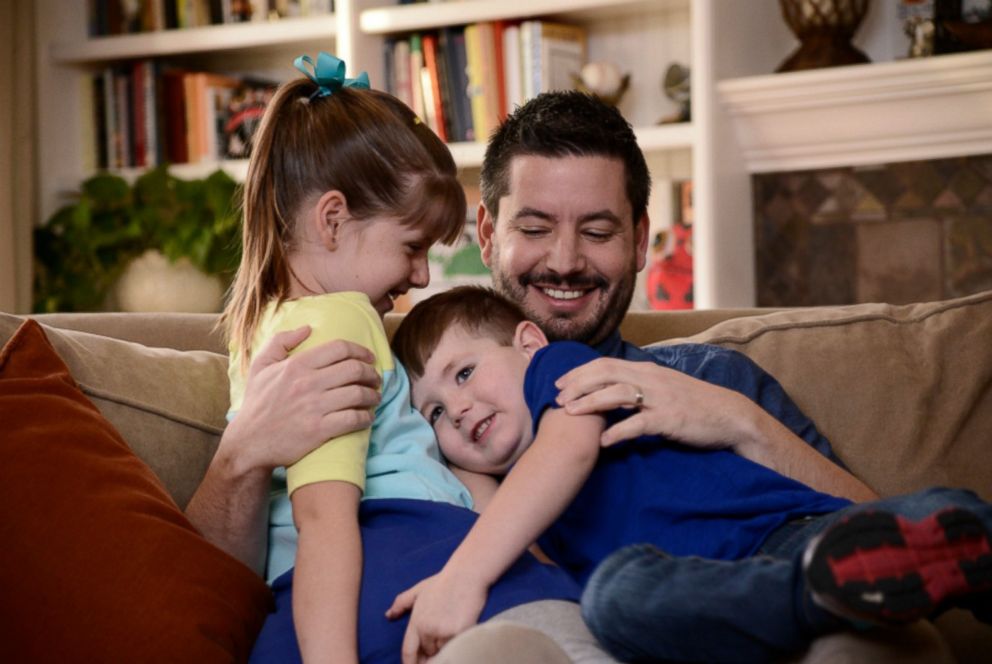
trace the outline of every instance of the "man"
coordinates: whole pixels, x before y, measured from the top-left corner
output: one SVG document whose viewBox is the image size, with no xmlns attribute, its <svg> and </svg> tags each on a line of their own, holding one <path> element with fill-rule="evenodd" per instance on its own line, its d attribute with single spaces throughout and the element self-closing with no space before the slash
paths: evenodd
<svg viewBox="0 0 992 664">
<path fill-rule="evenodd" d="M 733 447 L 736 452 L 818 490 L 860 501 L 877 497 L 869 488 L 831 461 L 831 447 L 784 393 L 778 383 L 741 354 L 712 347 L 693 345 L 643 350 L 620 339 L 619 326 L 631 302 L 637 273 L 645 266 L 649 224 L 646 210 L 651 183 L 644 157 L 629 125 L 618 112 L 581 93 L 545 93 L 519 109 L 492 135 L 481 172 L 482 201 L 477 221 L 483 260 L 492 271 L 495 289 L 519 304 L 552 340 L 566 339 L 586 342 L 610 358 L 595 362 L 566 377 L 562 395 L 572 413 L 592 412 L 640 401 L 640 413 L 604 434 L 604 444 L 650 432 L 702 447 Z"/>
<path fill-rule="evenodd" d="M 603 445 L 647 434 L 659 434 L 677 443 L 703 449 L 724 448 L 823 493 L 861 502 L 878 498 L 874 492 L 837 463 L 829 444 L 771 377 L 738 352 L 696 344 L 641 349 L 620 339 L 619 325 L 630 304 L 637 272 L 645 266 L 649 224 L 646 209 L 650 183 L 647 168 L 630 126 L 617 111 L 579 93 L 545 93 L 521 107 L 492 135 L 481 171 L 482 204 L 476 217 L 483 260 L 492 271 L 495 289 L 519 304 L 551 340 L 570 339 L 593 345 L 603 356 L 558 379 L 559 401 L 574 415 L 636 406 L 638 412 L 603 432 Z M 946 608 L 949 598 L 911 585 L 924 565 L 914 546 L 943 561 L 954 580 L 975 561 L 954 551 L 961 530 L 986 547 L 991 537 L 974 514 L 987 514 L 989 507 L 965 492 L 945 501 L 926 495 L 905 510 L 882 504 L 887 513 L 865 512 L 814 540 L 805 551 L 794 546 L 816 534 L 807 524 L 786 524 L 770 536 L 759 557 L 736 562 L 676 560 L 649 545 L 632 545 L 604 559 L 590 579 L 582 598 L 583 616 L 609 652 L 624 660 L 700 658 L 751 657 L 762 659 L 802 646 L 792 633 L 762 616 L 769 598 L 756 596 L 739 578 L 764 575 L 771 563 L 801 556 L 807 580 L 800 603 L 812 602 L 847 617 L 875 619 L 906 611 L 899 602 L 918 604 L 905 620 Z M 822 560 L 840 551 L 863 566 L 869 598 L 844 590 Z M 966 579 L 946 594 L 984 592 L 979 602 L 988 602 L 985 576 L 965 573 Z M 907 544 L 894 524 L 927 533 L 924 543 Z M 753 631 L 729 629 L 741 612 L 753 613 Z M 878 531 L 859 531 L 867 523 L 895 536 L 882 541 Z M 975 604 L 976 614 L 992 620 L 987 604 Z M 947 515 L 961 515 L 968 528 L 959 528 Z M 775 500 L 755 489 L 756 502 Z M 727 480 L 747 486 L 749 478 L 735 476 Z M 677 575 L 685 581 L 675 589 L 670 581 Z"/>
</svg>

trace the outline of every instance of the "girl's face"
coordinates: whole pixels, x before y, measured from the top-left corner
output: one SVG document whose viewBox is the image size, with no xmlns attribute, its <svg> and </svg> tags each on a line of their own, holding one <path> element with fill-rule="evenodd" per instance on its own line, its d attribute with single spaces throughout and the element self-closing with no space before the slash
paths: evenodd
<svg viewBox="0 0 992 664">
<path fill-rule="evenodd" d="M 386 217 L 374 217 L 361 220 L 348 220 L 341 223 L 337 233 L 337 245 L 333 251 L 325 250 L 320 253 L 320 258 L 312 262 L 312 277 L 319 292 L 359 291 L 366 294 L 381 317 L 393 308 L 393 299 L 413 288 L 425 288 L 429 283 L 428 250 L 434 241 L 423 228 L 401 224 L 397 219 Z"/>
</svg>

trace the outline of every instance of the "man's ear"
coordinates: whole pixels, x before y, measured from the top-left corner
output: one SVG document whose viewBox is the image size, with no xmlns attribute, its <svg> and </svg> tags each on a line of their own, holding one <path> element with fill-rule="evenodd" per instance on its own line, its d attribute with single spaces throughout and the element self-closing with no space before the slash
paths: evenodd
<svg viewBox="0 0 992 664">
<path fill-rule="evenodd" d="M 338 236 L 341 224 L 349 218 L 347 202 L 342 192 L 334 189 L 323 194 L 318 200 L 313 209 L 311 221 L 313 228 L 320 243 L 329 251 L 335 251 L 338 245 Z"/>
<path fill-rule="evenodd" d="M 537 324 L 528 320 L 519 323 L 515 331 L 513 344 L 516 349 L 524 353 L 530 358 L 540 349 L 548 345 L 548 341 L 546 336 Z"/>
<path fill-rule="evenodd" d="M 645 267 L 646 263 L 647 250 L 649 242 L 650 219 L 646 211 L 635 225 L 634 232 L 637 272 L 639 272 Z"/>
<path fill-rule="evenodd" d="M 484 263 L 488 268 L 492 269 L 491 261 L 493 245 L 493 238 L 495 221 L 490 213 L 483 203 L 480 203 L 477 210 L 477 235 L 481 250 L 481 257 Z"/>
</svg>

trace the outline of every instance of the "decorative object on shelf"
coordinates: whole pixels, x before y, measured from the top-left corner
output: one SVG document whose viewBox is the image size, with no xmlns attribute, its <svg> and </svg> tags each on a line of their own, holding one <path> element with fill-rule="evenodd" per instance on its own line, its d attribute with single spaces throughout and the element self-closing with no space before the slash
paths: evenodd
<svg viewBox="0 0 992 664">
<path fill-rule="evenodd" d="M 784 20 L 800 42 L 800 47 L 794 52 L 778 67 L 777 72 L 783 72 L 870 62 L 869 58 L 850 42 L 867 12 L 868 0 L 779 0 Z"/>
<path fill-rule="evenodd" d="M 572 76 L 577 89 L 581 91 L 596 97 L 605 103 L 615 106 L 619 103 L 629 86 L 630 80 L 630 73 L 622 74 L 615 64 L 608 62 L 589 62 L 583 66 L 579 74 Z"/>
<path fill-rule="evenodd" d="M 903 26 L 903 30 L 909 39 L 909 45 L 907 57 L 913 58 L 930 56 L 934 54 L 935 27 L 933 12 L 934 6 L 933 0 L 901 0 L 898 9 L 898 14 Z"/>
<path fill-rule="evenodd" d="M 165 167 L 157 167 L 140 176 L 132 186 L 119 176 L 103 173 L 85 180 L 77 201 L 60 209 L 42 226 L 34 231 L 34 311 L 39 312 L 104 310 L 114 305 L 115 285 L 129 263 L 149 250 L 157 250 L 172 263 L 184 259 L 205 274 L 219 277 L 222 291 L 238 266 L 240 255 L 240 218 L 235 199 L 237 184 L 225 173 L 218 171 L 203 180 L 182 180 L 169 174 Z M 198 293 L 189 302 L 198 302 Z"/>
<path fill-rule="evenodd" d="M 662 231 L 656 234 L 653 244 L 651 263 L 648 269 L 646 285 L 648 302 L 653 310 L 677 310 L 694 308 L 694 284 L 692 246 L 692 230 L 693 218 L 692 195 L 693 183 L 689 180 L 674 183 L 673 192 L 675 199 L 675 214 L 670 231 Z M 674 240 L 672 250 L 665 252 L 669 233 Z"/>
<path fill-rule="evenodd" d="M 689 122 L 691 118 L 691 86 L 690 68 L 676 62 L 669 65 L 665 73 L 662 83 L 662 89 L 665 95 L 679 106 L 678 110 L 673 114 L 662 117 L 657 124 L 663 124 L 683 122 Z"/>
<path fill-rule="evenodd" d="M 992 0 L 900 0 L 899 17 L 903 22 L 904 31 L 911 38 L 907 57 L 921 57 L 931 55 L 992 48 Z"/>
</svg>

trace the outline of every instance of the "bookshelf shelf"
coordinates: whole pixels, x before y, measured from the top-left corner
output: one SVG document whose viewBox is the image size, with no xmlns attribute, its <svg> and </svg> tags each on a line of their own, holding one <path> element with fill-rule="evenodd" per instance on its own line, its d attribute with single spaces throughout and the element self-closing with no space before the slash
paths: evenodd
<svg viewBox="0 0 992 664">
<path fill-rule="evenodd" d="M 639 144 L 645 152 L 691 149 L 694 141 L 695 131 L 691 123 L 680 123 L 676 124 L 634 128 Z M 457 142 L 448 144 L 456 163 L 461 168 L 476 168 L 481 167 L 485 149 L 485 143 L 479 142 Z"/>
<path fill-rule="evenodd" d="M 52 59 L 58 64 L 79 65 L 97 64 L 129 59 L 250 49 L 281 46 L 335 38 L 337 31 L 337 20 L 333 14 L 315 17 L 282 19 L 277 21 L 251 22 L 93 38 L 69 42 L 56 42 L 51 49 Z"/>
<path fill-rule="evenodd" d="M 461 2 L 412 4 L 371 8 L 360 13 L 360 29 L 367 34 L 386 34 L 428 29 L 486 21 L 529 18 L 537 16 L 567 16 L 582 19 L 594 19 L 599 17 L 650 12 L 688 6 L 690 0 L 531 0 L 525 4 L 498 0 L 473 0 Z"/>
</svg>

